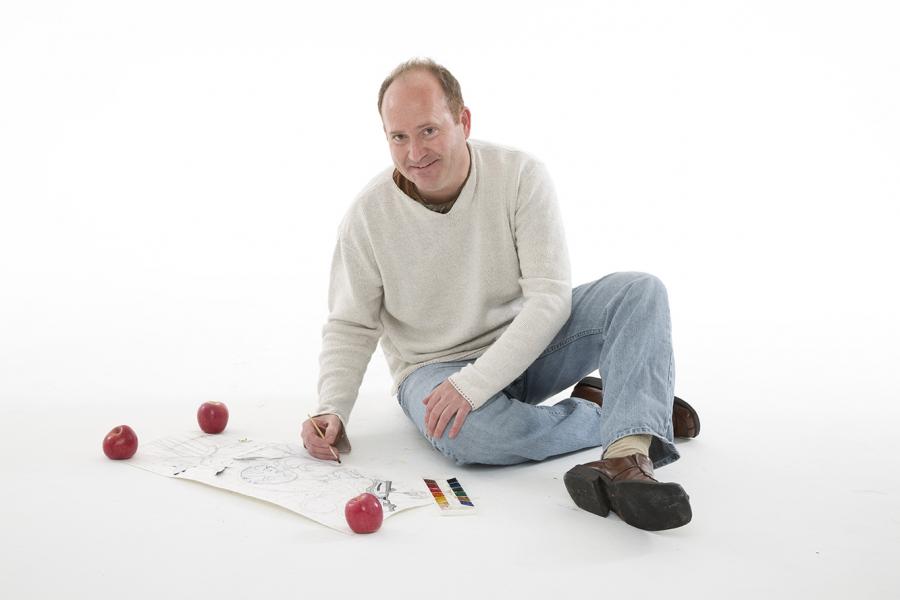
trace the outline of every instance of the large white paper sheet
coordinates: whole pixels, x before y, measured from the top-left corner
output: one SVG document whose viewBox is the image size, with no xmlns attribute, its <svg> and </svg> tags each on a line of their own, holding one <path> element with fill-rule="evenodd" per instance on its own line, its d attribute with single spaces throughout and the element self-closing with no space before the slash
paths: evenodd
<svg viewBox="0 0 900 600">
<path fill-rule="evenodd" d="M 300 445 L 252 440 L 228 432 L 214 435 L 190 434 L 166 437 L 148 444 L 142 444 L 137 454 L 127 464 L 166 476 L 192 480 L 274 503 L 337 530 L 350 533 L 344 515 L 344 506 L 350 498 L 367 491 L 381 498 L 385 519 L 405 509 L 431 504 L 430 495 L 418 484 L 407 484 L 362 473 L 356 469 L 312 458 Z"/>
</svg>

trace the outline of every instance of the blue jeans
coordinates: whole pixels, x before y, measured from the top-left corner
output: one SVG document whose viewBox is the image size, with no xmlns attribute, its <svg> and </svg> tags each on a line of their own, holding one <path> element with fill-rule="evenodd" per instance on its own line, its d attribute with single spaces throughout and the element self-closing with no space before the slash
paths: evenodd
<svg viewBox="0 0 900 600">
<path fill-rule="evenodd" d="M 651 434 L 650 458 L 657 468 L 680 458 L 673 442 L 672 412 L 674 388 L 674 365 L 668 297 L 663 283 L 653 275 L 636 272 L 619 272 L 574 288 L 571 316 L 549 345 L 518 378 L 469 415 L 455 439 L 448 438 L 449 424 L 440 439 L 426 438 L 436 449 L 459 464 L 481 464 L 504 465 L 533 461 L 596 446 L 607 446 L 624 435 Z M 442 382 L 475 359 L 428 364 L 413 371 L 400 385 L 397 398 L 404 411 L 424 436 L 424 399 Z M 598 370 L 603 380 L 603 407 L 579 398 L 567 398 L 551 406 L 537 405 Z"/>
</svg>

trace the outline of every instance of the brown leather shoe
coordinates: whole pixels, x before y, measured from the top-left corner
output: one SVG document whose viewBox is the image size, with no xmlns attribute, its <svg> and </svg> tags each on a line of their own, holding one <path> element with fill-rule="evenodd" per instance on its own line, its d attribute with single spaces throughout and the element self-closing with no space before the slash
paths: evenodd
<svg viewBox="0 0 900 600">
<path fill-rule="evenodd" d="M 610 510 L 615 511 L 624 522 L 641 529 L 655 531 L 680 527 L 691 521 L 692 513 L 688 496 L 680 485 L 675 483 L 661 483 L 654 478 L 652 463 L 649 458 L 641 454 L 633 454 L 625 457 L 606 459 L 578 465 L 567 472 L 564 477 L 566 488 L 576 505 L 585 510 L 606 517 Z"/>
<path fill-rule="evenodd" d="M 681 398 L 674 396 L 673 411 L 672 415 L 674 436 L 681 438 L 694 438 L 698 436 L 700 431 L 700 421 L 696 410 Z M 570 396 L 590 401 L 602 407 L 603 400 L 602 381 L 599 377 L 584 377 L 573 389 Z"/>
</svg>

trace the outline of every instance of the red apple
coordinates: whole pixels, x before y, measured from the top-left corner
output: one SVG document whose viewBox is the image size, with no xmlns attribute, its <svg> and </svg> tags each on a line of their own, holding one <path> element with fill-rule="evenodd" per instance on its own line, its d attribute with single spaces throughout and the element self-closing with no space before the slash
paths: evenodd
<svg viewBox="0 0 900 600">
<path fill-rule="evenodd" d="M 197 414 L 197 418 L 199 426 L 205 433 L 216 434 L 222 432 L 227 425 L 229 413 L 225 404 L 220 402 L 205 402 L 199 408 Z"/>
<path fill-rule="evenodd" d="M 103 450 L 108 458 L 117 460 L 122 459 L 130 459 L 135 453 L 138 446 L 138 439 L 133 429 L 126 425 L 120 425 L 109 432 L 104 439 L 103 444 Z"/>
<path fill-rule="evenodd" d="M 357 533 L 373 533 L 379 529 L 383 521 L 383 510 L 380 500 L 374 495 L 370 493 L 363 493 L 347 501 L 345 508 L 345 517 L 350 528 Z"/>
</svg>

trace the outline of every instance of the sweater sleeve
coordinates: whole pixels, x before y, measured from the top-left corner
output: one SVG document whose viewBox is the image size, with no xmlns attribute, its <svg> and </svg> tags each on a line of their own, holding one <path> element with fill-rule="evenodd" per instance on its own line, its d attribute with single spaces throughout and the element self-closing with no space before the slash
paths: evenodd
<svg viewBox="0 0 900 600">
<path fill-rule="evenodd" d="M 544 166 L 534 161 L 522 174 L 513 215 L 514 221 L 513 228 L 521 275 L 519 281 L 524 297 L 522 309 L 496 341 L 475 361 L 448 378 L 450 382 L 475 410 L 481 407 L 485 402 L 524 372 L 549 344 L 570 316 L 572 295 L 570 265 L 561 216 L 552 182 Z"/>
<path fill-rule="evenodd" d="M 319 362 L 318 398 L 319 402 L 316 414 L 335 414 L 341 419 L 345 433 L 350 413 L 355 403 L 365 372 L 382 332 L 380 314 L 383 298 L 383 288 L 380 274 L 364 227 L 358 222 L 354 224 L 348 215 L 341 227 L 333 255 L 328 298 L 329 315 L 322 331 L 322 343 Z"/>
</svg>

